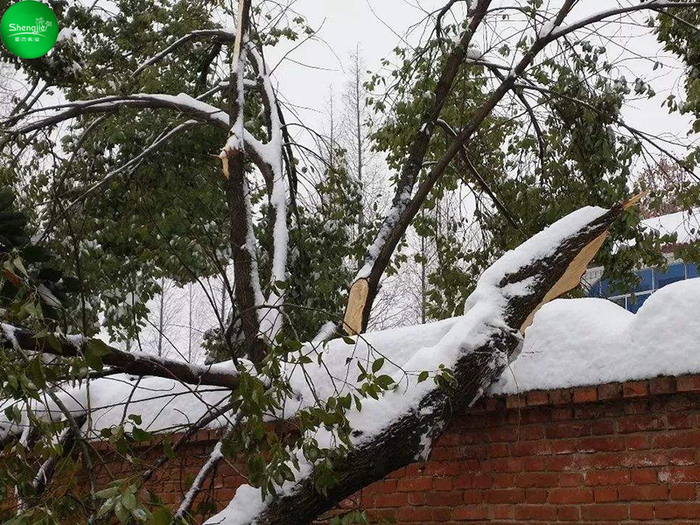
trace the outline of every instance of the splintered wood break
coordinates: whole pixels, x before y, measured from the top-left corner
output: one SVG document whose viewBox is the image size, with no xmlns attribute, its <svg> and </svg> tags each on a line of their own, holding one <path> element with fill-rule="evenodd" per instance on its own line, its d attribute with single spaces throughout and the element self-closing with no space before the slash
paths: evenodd
<svg viewBox="0 0 700 525">
<path fill-rule="evenodd" d="M 343 322 L 345 331 L 350 335 L 356 335 L 362 333 L 362 324 L 363 314 L 369 293 L 369 284 L 367 279 L 359 279 L 351 287 L 348 300 Z"/>
<path fill-rule="evenodd" d="M 222 160 L 223 177 L 226 179 L 230 178 L 229 177 L 228 156 L 228 153 L 226 149 L 224 149 L 218 156 L 218 158 Z"/>
<path fill-rule="evenodd" d="M 531 312 L 520 328 L 520 332 L 524 333 L 525 329 L 532 324 L 534 316 L 541 307 L 545 304 L 578 286 L 590 262 L 595 256 L 608 236 L 608 232 L 606 231 L 595 239 L 581 250 L 571 262 L 562 276 L 547 293 L 540 304 Z M 624 201 L 619 205 L 623 211 L 635 206 L 642 199 L 647 196 L 648 192 L 644 191 L 635 195 Z"/>
<path fill-rule="evenodd" d="M 523 333 L 527 327 L 531 325 L 535 314 L 543 305 L 578 286 L 582 277 L 586 270 L 590 262 L 596 255 L 608 235 L 607 230 L 583 248 L 575 257 L 569 265 L 565 272 L 555 284 L 547 293 L 542 301 L 529 315 L 520 328 L 520 332 Z"/>
<path fill-rule="evenodd" d="M 621 205 L 622 209 L 625 210 L 630 208 L 638 203 L 642 199 L 646 197 L 649 193 L 649 191 L 643 191 L 631 197 L 625 201 Z"/>
</svg>

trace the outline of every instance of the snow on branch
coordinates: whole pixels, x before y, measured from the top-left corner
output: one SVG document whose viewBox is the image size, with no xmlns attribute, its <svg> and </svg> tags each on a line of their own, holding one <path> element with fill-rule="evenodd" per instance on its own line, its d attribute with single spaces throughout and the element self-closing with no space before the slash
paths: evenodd
<svg viewBox="0 0 700 525">
<path fill-rule="evenodd" d="M 214 37 L 216 41 L 229 42 L 235 40 L 235 30 L 231 28 L 223 28 L 219 29 L 210 29 L 193 31 L 178 39 L 172 44 L 143 63 L 132 73 L 135 77 L 148 67 L 159 61 L 174 51 L 181 46 L 191 41 Z"/>
<path fill-rule="evenodd" d="M 239 373 L 228 364 L 197 365 L 138 352 L 126 352 L 107 345 L 100 341 L 79 336 L 58 337 L 52 336 L 40 336 L 30 331 L 14 327 L 7 324 L 0 324 L 0 347 L 10 350 L 19 350 L 36 352 L 63 357 L 73 357 L 84 355 L 89 347 L 97 348 L 103 364 L 127 374 L 142 376 L 156 376 L 175 380 L 192 385 L 208 385 L 234 389 L 238 387 Z"/>
<path fill-rule="evenodd" d="M 122 107 L 142 109 L 168 109 L 175 110 L 192 117 L 220 128 L 228 129 L 229 125 L 227 114 L 219 108 L 193 98 L 188 95 L 182 93 L 178 95 L 156 94 L 137 94 L 125 96 L 109 96 L 87 101 L 78 101 L 32 110 L 6 120 L 3 124 L 10 125 L 8 132 L 18 134 L 25 134 L 35 130 L 45 128 L 86 114 L 116 112 Z M 56 113 L 45 115 L 25 123 L 22 123 L 38 113 L 49 114 L 52 110 Z"/>
<path fill-rule="evenodd" d="M 262 55 L 258 50 L 251 48 L 248 53 L 258 77 L 269 126 L 269 141 L 263 145 L 263 159 L 270 168 L 272 179 L 272 189 L 270 197 L 270 203 L 274 211 L 273 244 L 272 273 L 272 290 L 265 302 L 277 307 L 273 309 L 260 309 L 261 325 L 261 330 L 270 340 L 274 340 L 281 327 L 282 313 L 279 306 L 283 299 L 276 290 L 275 282 L 285 282 L 289 237 L 287 219 L 287 193 L 286 180 L 283 169 L 283 136 L 277 100 L 271 81 L 269 71 Z"/>
<path fill-rule="evenodd" d="M 286 482 L 276 496 L 263 499 L 260 490 L 247 486 L 240 487 L 228 508 L 209 520 L 209 524 L 238 525 L 306 524 L 310 522 L 349 495 L 395 470 L 427 455 L 432 441 L 439 435 L 451 412 L 472 404 L 498 379 L 512 357 L 516 356 L 522 341 L 520 333 L 543 304 L 574 287 L 606 237 L 608 228 L 635 200 L 631 200 L 608 210 L 592 207 L 581 209 L 562 219 L 496 261 L 480 278 L 474 291 L 467 301 L 464 316 L 436 324 L 393 332 L 397 334 L 412 331 L 414 353 L 405 353 L 404 340 L 397 336 L 384 338 L 384 349 L 401 370 L 391 376 L 398 387 L 375 400 L 365 400 L 361 410 L 353 409 L 346 414 L 352 433 L 353 447 L 348 454 L 333 462 L 337 481 L 323 496 L 316 488 L 316 466 L 298 451 L 291 451 L 299 465 L 298 469 L 289 464 L 295 473 L 295 480 Z M 321 448 L 335 449 L 334 434 L 328 430 L 320 430 L 314 436 Z M 426 370 L 435 377 L 441 376 L 451 385 L 447 388 L 438 386 L 439 381 L 421 381 L 411 374 Z M 351 344 L 337 359 L 343 362 L 354 349 Z M 323 383 L 317 378 L 313 383 L 317 393 Z M 313 377 L 313 364 L 305 371 Z M 338 342 L 333 345 L 336 352 L 342 344 Z"/>
</svg>

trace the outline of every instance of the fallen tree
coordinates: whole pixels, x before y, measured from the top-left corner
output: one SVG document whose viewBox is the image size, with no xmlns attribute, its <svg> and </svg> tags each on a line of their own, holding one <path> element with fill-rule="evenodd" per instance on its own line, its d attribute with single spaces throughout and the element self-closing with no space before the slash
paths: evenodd
<svg viewBox="0 0 700 525">
<path fill-rule="evenodd" d="M 386 394 L 373 404 L 365 404 L 362 411 L 348 416 L 352 422 L 354 447 L 333 466 L 338 480 L 323 494 L 319 492 L 316 468 L 301 458 L 296 480 L 285 483 L 279 496 L 262 500 L 259 491 L 243 487 L 225 511 L 210 519 L 207 523 L 244 524 L 307 524 L 353 493 L 399 468 L 428 457 L 431 442 L 438 436 L 453 412 L 472 405 L 499 378 L 521 343 L 521 334 L 541 305 L 576 287 L 588 264 L 598 251 L 611 225 L 636 198 L 608 211 L 594 208 L 583 209 L 564 218 L 503 257 L 484 273 L 467 303 L 465 314 L 436 345 L 420 350 L 404 367 L 414 370 L 422 365 L 431 370 L 437 370 L 442 363 L 450 370 L 450 379 L 445 382 L 411 384 L 403 391 Z"/>
</svg>

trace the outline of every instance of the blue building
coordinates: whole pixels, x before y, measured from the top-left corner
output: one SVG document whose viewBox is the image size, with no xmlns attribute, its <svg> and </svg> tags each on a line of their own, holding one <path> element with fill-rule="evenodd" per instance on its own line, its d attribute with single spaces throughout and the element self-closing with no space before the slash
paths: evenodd
<svg viewBox="0 0 700 525">
<path fill-rule="evenodd" d="M 666 254 L 667 269 L 644 268 L 635 272 L 640 279 L 639 283 L 634 289 L 622 294 L 612 289 L 610 282 L 606 279 L 602 279 L 603 267 L 588 269 L 582 280 L 583 286 L 588 292 L 588 297 L 598 297 L 610 299 L 631 312 L 636 313 L 649 296 L 657 290 L 671 283 L 700 276 L 698 265 L 688 263 L 675 259 L 672 255 Z M 656 230 L 662 235 L 676 233 L 678 244 L 684 244 L 696 241 L 700 232 L 700 210 L 695 210 L 695 213 L 679 212 L 642 221 L 645 227 Z"/>
</svg>

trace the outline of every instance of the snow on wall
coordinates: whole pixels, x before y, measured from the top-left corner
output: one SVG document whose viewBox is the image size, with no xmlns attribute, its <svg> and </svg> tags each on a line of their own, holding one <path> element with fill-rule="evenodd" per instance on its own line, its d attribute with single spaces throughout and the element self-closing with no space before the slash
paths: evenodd
<svg viewBox="0 0 700 525">
<path fill-rule="evenodd" d="M 527 329 L 522 353 L 504 373 L 501 381 L 489 390 L 492 395 L 600 384 L 612 382 L 645 379 L 663 375 L 674 376 L 700 372 L 700 315 L 698 315 L 700 299 L 700 279 L 691 279 L 668 285 L 649 297 L 635 315 L 609 300 L 593 298 L 573 299 L 558 299 L 544 306 L 535 316 L 532 326 Z"/>
</svg>

